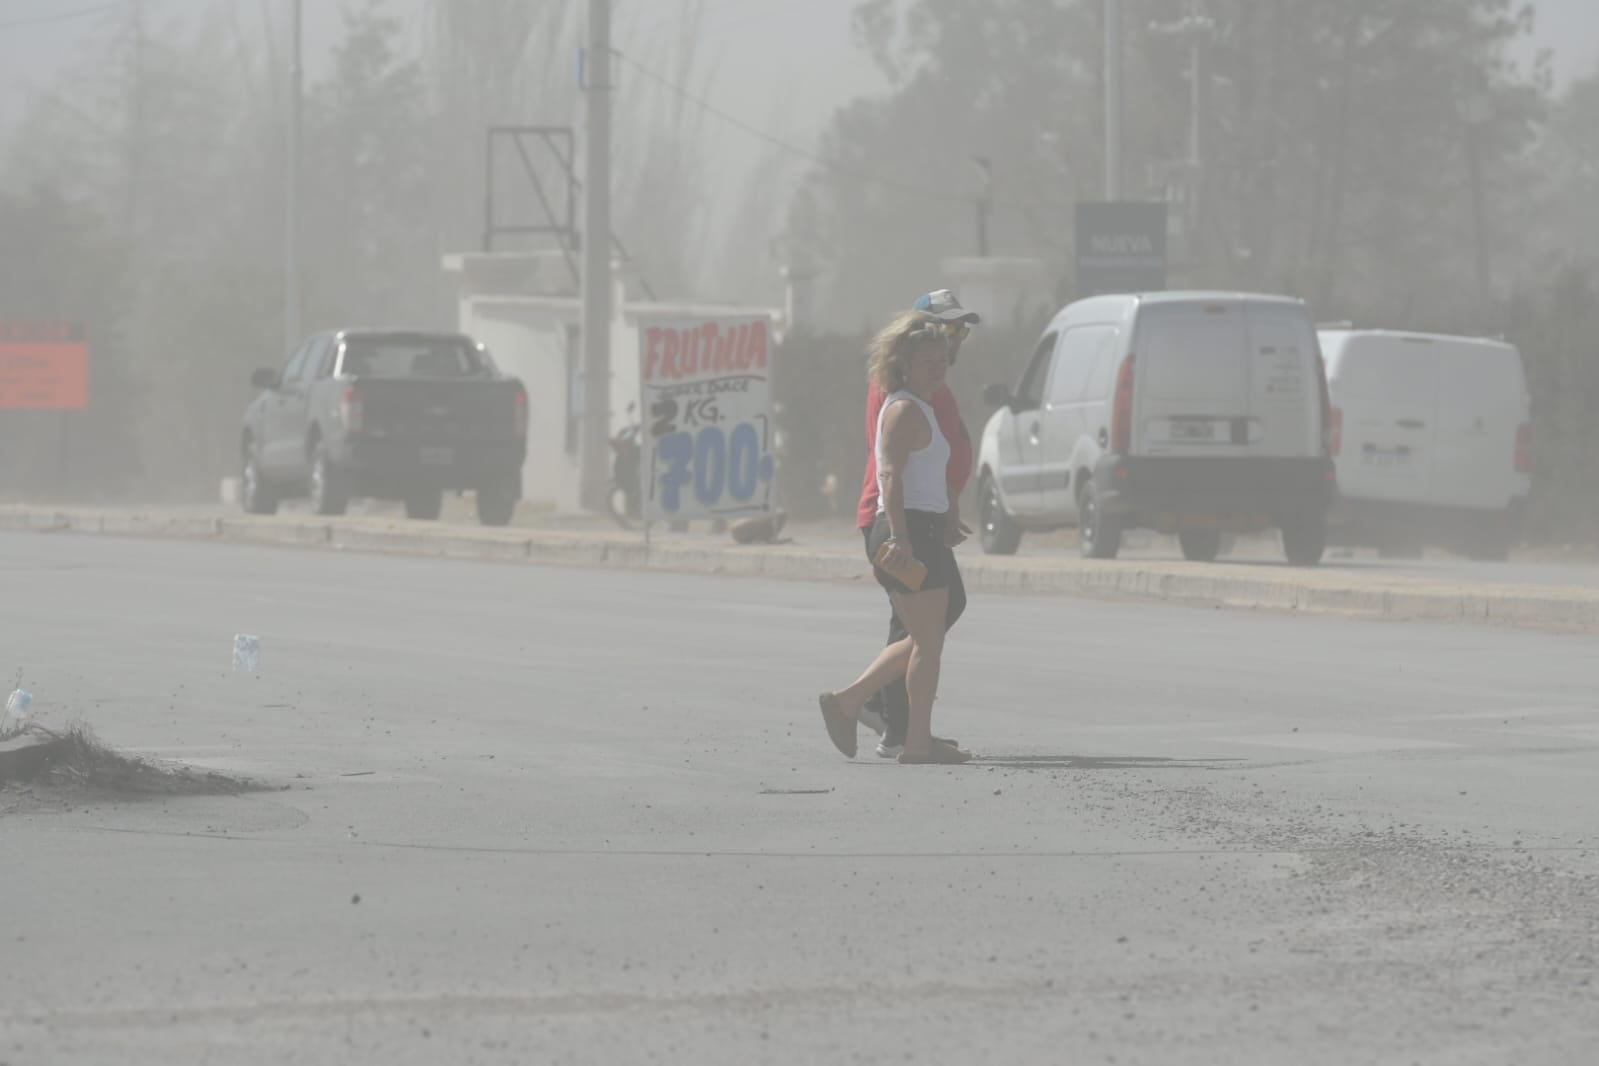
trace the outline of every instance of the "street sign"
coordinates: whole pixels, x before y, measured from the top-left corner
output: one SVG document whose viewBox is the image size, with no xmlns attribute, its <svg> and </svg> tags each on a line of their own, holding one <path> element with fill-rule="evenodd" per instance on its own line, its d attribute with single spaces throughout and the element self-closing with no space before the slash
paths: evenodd
<svg viewBox="0 0 1599 1066">
<path fill-rule="evenodd" d="M 88 403 L 88 349 L 83 327 L 69 323 L 0 321 L 0 409 L 37 409 L 72 410 L 85 408 Z"/>
<path fill-rule="evenodd" d="M 1098 294 L 1158 291 L 1166 287 L 1167 261 L 1167 204 L 1163 202 L 1078 202 L 1075 215 L 1076 293 L 1079 298 Z"/>
<path fill-rule="evenodd" d="M 770 396 L 771 374 L 769 323 L 765 317 L 659 318 L 639 321 L 644 519 L 671 522 L 695 518 L 719 518 L 768 512 L 776 480 Z"/>
</svg>

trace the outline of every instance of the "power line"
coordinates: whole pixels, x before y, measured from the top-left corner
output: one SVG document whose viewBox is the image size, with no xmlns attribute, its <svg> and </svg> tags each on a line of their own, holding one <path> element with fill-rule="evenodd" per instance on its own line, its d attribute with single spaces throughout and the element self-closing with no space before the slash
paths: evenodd
<svg viewBox="0 0 1599 1066">
<path fill-rule="evenodd" d="M 16 19 L 0 23 L 0 30 L 32 27 L 66 22 L 123 8 L 123 3 L 106 3 L 94 7 L 68 12 L 61 12 L 51 15 L 41 15 Z"/>
<path fill-rule="evenodd" d="M 668 78 L 653 71 L 623 53 L 615 52 L 616 57 L 645 77 L 657 83 L 710 114 L 768 144 L 813 163 L 832 173 L 933 201 L 969 205 L 973 197 L 963 194 L 943 192 L 910 184 L 891 178 L 845 167 L 816 153 L 770 133 L 724 110 Z M 1028 206 L 1012 204 L 1007 206 L 1024 207 Z"/>
<path fill-rule="evenodd" d="M 702 36 L 709 37 L 721 36 L 731 31 L 746 28 L 768 19 L 812 4 L 815 0 L 775 0 L 773 7 L 751 11 L 746 1 L 736 6 L 732 5 L 712 8 L 704 13 L 705 24 L 702 29 Z M 656 31 L 681 23 L 682 15 L 675 15 L 639 24 L 626 25 L 628 36 L 651 35 Z M 734 13 L 752 16 L 727 23 L 717 24 L 717 17 Z"/>
</svg>

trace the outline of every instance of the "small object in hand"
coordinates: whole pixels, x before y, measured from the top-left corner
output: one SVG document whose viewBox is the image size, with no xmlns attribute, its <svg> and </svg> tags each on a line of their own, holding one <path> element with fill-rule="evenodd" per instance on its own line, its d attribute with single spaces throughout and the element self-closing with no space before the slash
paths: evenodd
<svg viewBox="0 0 1599 1066">
<path fill-rule="evenodd" d="M 902 583 L 912 592 L 918 592 L 927 574 L 925 565 L 912 557 L 907 563 L 892 568 L 884 563 L 891 549 L 893 541 L 885 541 L 874 555 L 873 563 Z"/>
</svg>

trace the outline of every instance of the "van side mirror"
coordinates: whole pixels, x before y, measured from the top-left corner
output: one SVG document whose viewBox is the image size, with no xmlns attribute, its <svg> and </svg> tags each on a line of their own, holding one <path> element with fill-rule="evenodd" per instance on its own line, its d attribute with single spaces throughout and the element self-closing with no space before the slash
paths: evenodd
<svg viewBox="0 0 1599 1066">
<path fill-rule="evenodd" d="M 280 384 L 280 375 L 275 369 L 256 369 L 251 375 L 251 383 L 254 388 L 265 390 L 276 390 Z"/>
<path fill-rule="evenodd" d="M 984 403 L 992 408 L 1009 407 L 1012 403 L 1014 398 L 1009 387 L 1002 384 L 991 384 L 985 387 L 982 396 Z"/>
</svg>

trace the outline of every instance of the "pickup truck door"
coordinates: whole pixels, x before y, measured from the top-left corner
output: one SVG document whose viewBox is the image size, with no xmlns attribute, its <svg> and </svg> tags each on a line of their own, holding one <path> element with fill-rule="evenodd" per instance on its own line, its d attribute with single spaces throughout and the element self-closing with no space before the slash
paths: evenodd
<svg viewBox="0 0 1599 1066">
<path fill-rule="evenodd" d="M 279 432 L 284 448 L 284 471 L 290 478 L 301 478 L 309 475 L 309 456 L 305 445 L 312 425 L 314 391 L 319 381 L 325 379 L 331 371 L 332 336 L 322 335 L 312 339 L 292 376 L 286 373 L 280 392 L 280 411 Z"/>
<path fill-rule="evenodd" d="M 280 375 L 278 386 L 266 398 L 261 415 L 260 430 L 260 458 L 263 471 L 278 479 L 285 477 L 294 461 L 285 426 L 285 390 L 289 387 L 310 354 L 312 342 L 308 341 L 291 355 Z"/>
</svg>

